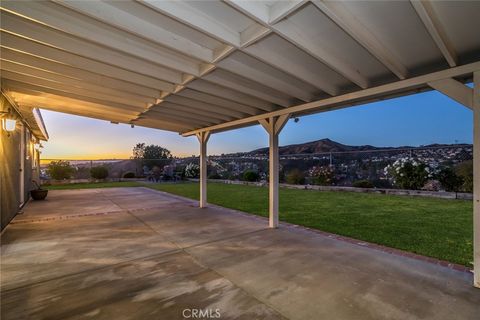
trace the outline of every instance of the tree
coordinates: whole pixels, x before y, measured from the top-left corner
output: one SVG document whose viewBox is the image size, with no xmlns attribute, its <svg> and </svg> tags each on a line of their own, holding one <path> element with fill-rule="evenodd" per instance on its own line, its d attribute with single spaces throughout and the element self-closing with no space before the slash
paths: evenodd
<svg viewBox="0 0 480 320">
<path fill-rule="evenodd" d="M 132 158 L 135 159 L 143 159 L 144 157 L 144 155 L 145 143 L 137 143 L 133 149 L 133 154 Z"/>
<path fill-rule="evenodd" d="M 439 172 L 437 177 L 442 186 L 444 187 L 446 191 L 453 192 L 458 192 L 463 184 L 464 182 L 462 178 L 463 177 L 458 176 L 455 172 L 451 167 L 448 167 L 444 168 Z"/>
<path fill-rule="evenodd" d="M 455 170 L 457 175 L 461 177 L 463 181 L 463 184 L 461 188 L 463 192 L 473 192 L 473 162 L 472 160 L 468 160 L 461 163 L 456 166 Z"/>
<path fill-rule="evenodd" d="M 171 152 L 167 149 L 157 145 L 147 145 L 144 143 L 137 143 L 133 149 L 133 154 L 132 159 L 142 159 L 142 165 L 146 166 L 150 169 L 156 166 L 162 168 L 166 165 L 170 163 L 172 158 Z"/>
<path fill-rule="evenodd" d="M 47 168 L 47 172 L 50 177 L 55 180 L 61 180 L 68 179 L 72 176 L 74 172 L 74 168 L 72 167 L 68 161 L 58 160 L 60 161 L 54 161 L 50 162 Z"/>
<path fill-rule="evenodd" d="M 298 169 L 295 168 L 288 173 L 286 177 L 286 182 L 289 184 L 304 184 L 305 182 L 305 176 L 303 172 Z"/>
<path fill-rule="evenodd" d="M 104 166 L 97 166 L 90 169 L 90 174 L 92 178 L 100 180 L 107 178 L 109 174 L 108 169 Z"/>
<path fill-rule="evenodd" d="M 246 181 L 250 182 L 254 182 L 259 180 L 259 176 L 258 172 L 251 170 L 246 170 L 243 174 L 243 180 Z"/>
</svg>

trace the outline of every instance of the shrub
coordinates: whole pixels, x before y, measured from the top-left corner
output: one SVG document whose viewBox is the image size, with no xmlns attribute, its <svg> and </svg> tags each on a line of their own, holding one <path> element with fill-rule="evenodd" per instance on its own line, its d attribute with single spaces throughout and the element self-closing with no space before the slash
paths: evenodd
<svg viewBox="0 0 480 320">
<path fill-rule="evenodd" d="M 197 164 L 193 163 L 189 163 L 185 168 L 185 177 L 190 178 L 198 178 L 200 173 L 200 168 Z"/>
<path fill-rule="evenodd" d="M 392 188 L 392 185 L 389 180 L 385 179 L 373 179 L 375 180 L 371 181 L 375 188 L 379 188 L 388 189 Z"/>
<path fill-rule="evenodd" d="M 464 182 L 462 177 L 458 176 L 455 171 L 451 168 L 449 167 L 445 167 L 447 168 L 444 168 L 439 172 L 437 176 L 438 180 L 446 191 L 453 192 L 458 192 L 462 186 Z"/>
<path fill-rule="evenodd" d="M 441 183 L 437 180 L 428 180 L 422 189 L 422 190 L 431 191 L 439 191 L 441 188 Z"/>
<path fill-rule="evenodd" d="M 68 161 L 58 160 L 60 161 L 53 161 L 48 165 L 47 170 L 48 175 L 53 179 L 58 180 L 70 179 L 74 172 L 74 168 L 72 167 Z"/>
<path fill-rule="evenodd" d="M 461 187 L 461 191 L 473 193 L 473 162 L 472 160 L 468 160 L 461 163 L 456 166 L 455 170 L 456 174 L 463 179 L 463 183 Z"/>
<path fill-rule="evenodd" d="M 353 182 L 352 186 L 358 188 L 374 188 L 374 186 L 372 182 L 368 180 L 358 180 Z"/>
<path fill-rule="evenodd" d="M 246 170 L 243 174 L 243 180 L 246 181 L 251 182 L 258 181 L 259 177 L 259 176 L 258 172 L 251 170 Z"/>
<path fill-rule="evenodd" d="M 303 172 L 298 169 L 294 169 L 288 173 L 286 177 L 286 182 L 289 184 L 304 184 L 305 182 L 305 176 Z"/>
<path fill-rule="evenodd" d="M 97 179 L 103 179 L 107 178 L 109 173 L 108 170 L 105 166 L 98 166 L 96 167 L 92 167 L 90 170 L 90 174 L 92 178 Z"/>
<path fill-rule="evenodd" d="M 208 179 L 221 179 L 223 178 L 219 175 L 221 174 L 215 173 L 211 173 L 213 174 L 208 175 Z"/>
<path fill-rule="evenodd" d="M 233 173 L 228 173 L 227 178 L 225 179 L 230 180 L 238 180 L 239 178 L 240 177 Z"/>
<path fill-rule="evenodd" d="M 394 162 L 392 166 L 388 166 L 384 169 L 386 174 L 392 178 L 394 184 L 404 189 L 417 190 L 421 189 L 425 184 L 429 178 L 431 178 L 435 173 L 436 168 L 432 168 L 423 163 L 410 158 L 402 158 Z"/>
<path fill-rule="evenodd" d="M 127 172 L 123 174 L 123 178 L 135 178 L 135 173 L 130 171 L 131 172 Z"/>
<path fill-rule="evenodd" d="M 332 185 L 335 181 L 334 170 L 329 166 L 321 166 L 319 167 L 313 167 L 310 171 L 310 175 L 312 178 L 312 183 L 318 185 Z"/>
</svg>

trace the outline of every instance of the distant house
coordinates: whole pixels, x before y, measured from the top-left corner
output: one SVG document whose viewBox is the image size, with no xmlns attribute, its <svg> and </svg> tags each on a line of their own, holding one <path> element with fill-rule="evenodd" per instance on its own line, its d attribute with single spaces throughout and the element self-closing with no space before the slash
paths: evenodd
<svg viewBox="0 0 480 320">
<path fill-rule="evenodd" d="M 0 133 L 0 196 L 1 229 L 2 231 L 29 199 L 29 193 L 33 186 L 32 180 L 38 180 L 40 171 L 40 155 L 39 148 L 40 142 L 48 140 L 48 135 L 46 130 L 39 110 L 35 108 L 19 107 L 2 92 L 1 96 L 0 107 L 1 126 Z"/>
</svg>

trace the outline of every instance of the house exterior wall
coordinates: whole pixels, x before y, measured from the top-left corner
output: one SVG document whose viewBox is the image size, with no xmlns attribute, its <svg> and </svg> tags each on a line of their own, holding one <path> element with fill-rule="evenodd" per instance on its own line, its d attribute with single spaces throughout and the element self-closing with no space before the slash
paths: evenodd
<svg viewBox="0 0 480 320">
<path fill-rule="evenodd" d="M 32 188 L 32 179 L 38 180 L 39 176 L 39 152 L 34 148 L 33 137 L 27 126 L 23 124 L 21 116 L 15 112 L 6 98 L 1 94 L 1 102 L 0 110 L 4 111 L 8 110 L 18 118 L 15 132 L 10 132 L 0 129 L 0 200 L 1 231 L 12 220 L 19 211 L 22 205 L 28 201 L 29 197 L 29 192 Z M 23 180 L 24 187 L 23 198 L 23 204 L 20 190 L 21 180 Z M 21 159 L 24 158 L 24 167 L 21 169 Z M 24 147 L 22 149 L 22 142 Z"/>
</svg>

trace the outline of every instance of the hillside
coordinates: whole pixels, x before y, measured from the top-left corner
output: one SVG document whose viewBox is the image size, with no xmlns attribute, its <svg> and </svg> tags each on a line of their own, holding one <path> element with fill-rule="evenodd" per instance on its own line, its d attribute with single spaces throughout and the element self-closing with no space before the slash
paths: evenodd
<svg viewBox="0 0 480 320">
<path fill-rule="evenodd" d="M 342 144 L 327 138 L 319 140 L 304 143 L 281 146 L 278 151 L 281 155 L 304 154 L 324 153 L 333 152 L 347 152 L 352 151 L 375 150 L 382 150 L 389 149 L 393 150 L 397 149 L 416 148 L 411 146 L 393 147 L 377 147 L 369 145 L 353 146 Z M 268 148 L 261 148 L 245 153 L 251 155 L 268 155 Z M 433 145 L 423 146 L 420 148 L 431 147 L 440 147 L 455 146 L 452 144 L 431 144 Z"/>
</svg>

